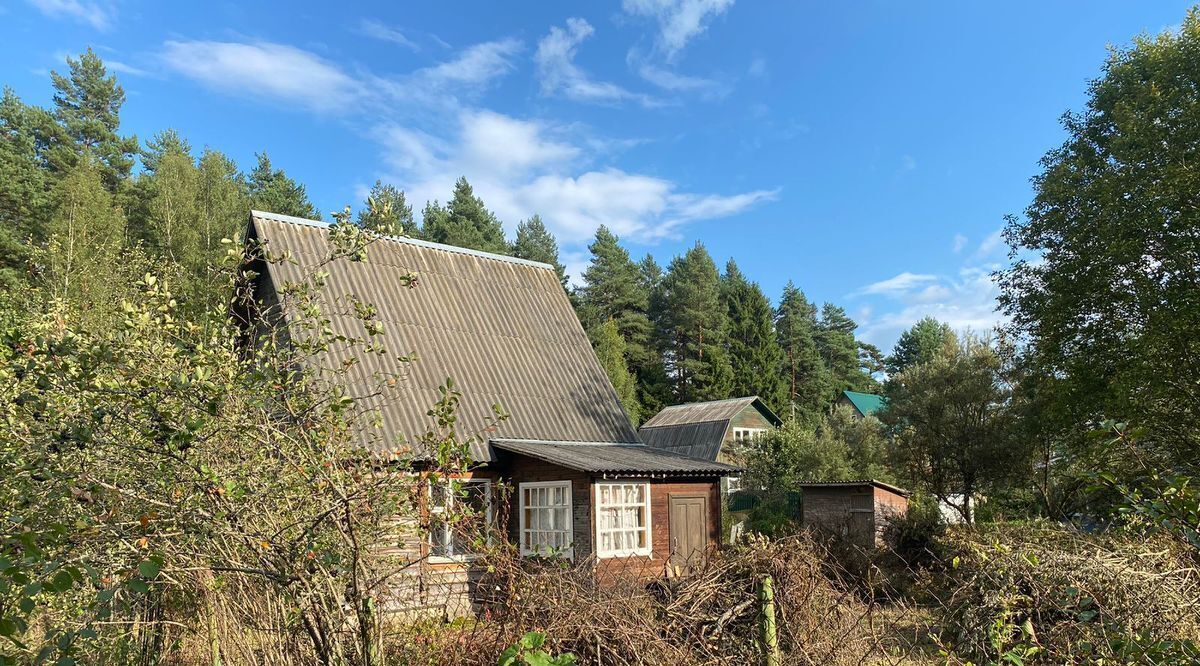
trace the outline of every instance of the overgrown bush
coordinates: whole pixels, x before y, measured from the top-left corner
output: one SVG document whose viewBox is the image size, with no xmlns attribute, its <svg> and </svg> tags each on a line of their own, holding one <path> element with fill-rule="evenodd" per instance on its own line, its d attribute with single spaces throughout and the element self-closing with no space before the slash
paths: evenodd
<svg viewBox="0 0 1200 666">
<path fill-rule="evenodd" d="M 1115 535 L 1101 537 L 1078 534 L 1055 526 L 996 527 L 982 532 L 951 532 L 952 564 L 939 584 L 947 591 L 937 621 L 940 637 L 955 663 L 965 659 L 990 663 L 1020 658 L 1025 663 L 1070 664 L 1099 663 L 1192 663 L 1200 659 L 1200 579 L 1192 561 L 1169 541 L 1124 540 Z"/>
<path fill-rule="evenodd" d="M 945 548 L 942 542 L 948 525 L 935 500 L 925 495 L 914 495 L 910 500 L 905 514 L 891 517 L 883 535 L 887 548 L 901 560 L 904 565 L 911 568 L 926 568 L 943 560 Z"/>
</svg>

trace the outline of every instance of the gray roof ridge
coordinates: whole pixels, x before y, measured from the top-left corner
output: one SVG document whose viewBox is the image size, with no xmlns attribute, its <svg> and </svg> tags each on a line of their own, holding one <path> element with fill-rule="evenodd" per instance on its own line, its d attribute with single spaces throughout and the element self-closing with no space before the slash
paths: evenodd
<svg viewBox="0 0 1200 666">
<path fill-rule="evenodd" d="M 487 259 L 551 270 L 555 270 L 554 266 L 546 263 L 440 243 L 401 236 L 384 235 L 380 234 L 381 239 L 408 244 L 421 247 L 469 255 Z M 251 216 L 271 221 L 294 224 L 324 229 L 328 229 L 330 224 L 323 221 L 251 209 Z"/>
<path fill-rule="evenodd" d="M 571 446 L 576 445 L 583 446 L 648 446 L 642 442 L 614 442 L 592 441 L 564 440 L 553 440 L 503 437 L 494 437 L 487 440 L 490 442 L 506 442 L 532 444 L 545 444 Z"/>
<path fill-rule="evenodd" d="M 656 425 L 647 422 L 638 427 L 639 431 L 647 429 L 665 428 L 682 427 L 712 423 L 730 422 L 733 417 L 721 419 L 711 419 L 700 421 L 690 421 L 679 423 Z"/>
</svg>

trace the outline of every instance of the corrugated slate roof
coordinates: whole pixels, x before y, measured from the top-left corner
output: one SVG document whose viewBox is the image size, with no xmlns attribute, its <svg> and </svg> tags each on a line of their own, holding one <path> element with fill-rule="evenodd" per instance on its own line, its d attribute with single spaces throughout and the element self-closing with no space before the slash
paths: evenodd
<svg viewBox="0 0 1200 666">
<path fill-rule="evenodd" d="M 756 395 L 715 401 L 689 403 L 667 407 L 643 424 L 641 428 L 650 428 L 715 421 L 727 421 L 733 418 L 747 406 L 756 403 L 768 418 L 778 425 L 781 421 Z"/>
<path fill-rule="evenodd" d="M 643 443 L 653 447 L 708 460 L 715 460 L 718 456 L 729 424 L 728 420 L 724 420 L 671 426 L 643 428 L 638 431 Z"/>
<path fill-rule="evenodd" d="M 643 441 L 650 446 L 715 461 L 719 454 L 731 420 L 747 407 L 752 405 L 760 411 L 768 421 L 778 425 L 782 422 L 757 395 L 723 400 L 682 404 L 667 407 L 643 424 L 638 431 Z"/>
<path fill-rule="evenodd" d="M 547 440 L 626 443 L 639 441 L 576 316 L 553 268 L 541 263 L 405 238 L 384 238 L 369 245 L 366 263 L 339 259 L 322 267 L 330 274 L 321 299 L 334 332 L 355 336 L 364 334 L 359 320 L 330 306 L 334 298 L 349 294 L 376 307 L 385 331 L 381 341 L 393 355 L 414 352 L 419 359 L 402 367 L 386 367 L 385 357 L 358 353 L 360 362 L 347 376 L 352 392 L 364 396 L 377 386 L 378 373 L 404 372 L 405 378 L 391 395 L 367 404 L 381 410 L 384 449 L 400 441 L 411 441 L 434 426 L 426 411 L 439 399 L 438 389 L 450 376 L 464 395 L 458 412 L 461 432 L 482 428 L 492 414 L 491 405 L 500 404 L 512 417 L 498 425 L 497 432 L 505 437 Z M 331 251 L 327 224 L 256 211 L 251 214 L 251 233 L 273 252 L 288 251 L 295 262 L 270 263 L 265 270 L 275 285 L 303 280 Z M 491 449 L 482 443 L 472 452 L 477 461 L 491 460 Z M 417 287 L 407 288 L 401 279 L 410 273 L 418 275 Z M 330 350 L 331 362 L 342 362 L 345 351 Z"/>
<path fill-rule="evenodd" d="M 859 479 L 857 480 L 835 481 L 818 481 L 802 482 L 796 485 L 802 488 L 809 487 L 843 487 L 864 486 L 868 485 L 881 488 L 897 494 L 907 496 L 911 495 L 911 491 L 883 482 L 871 479 Z"/>
<path fill-rule="evenodd" d="M 610 444 L 500 439 L 494 439 L 490 442 L 494 448 L 533 458 L 575 470 L 597 474 L 695 476 L 721 476 L 740 473 L 741 469 L 734 466 L 698 459 L 636 443 L 617 445 Z"/>
<path fill-rule="evenodd" d="M 879 395 L 844 390 L 843 394 L 859 412 L 864 416 L 868 416 L 884 408 L 886 401 L 884 397 Z"/>
</svg>

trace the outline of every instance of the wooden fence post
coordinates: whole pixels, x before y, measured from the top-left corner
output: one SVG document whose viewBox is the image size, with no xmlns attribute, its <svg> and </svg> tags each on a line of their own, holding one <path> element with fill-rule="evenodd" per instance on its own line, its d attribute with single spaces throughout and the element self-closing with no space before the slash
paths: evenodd
<svg viewBox="0 0 1200 666">
<path fill-rule="evenodd" d="M 781 666 L 781 658 L 778 643 L 773 587 L 773 581 L 771 575 L 767 575 L 762 578 L 760 589 L 760 625 L 766 666 Z"/>
</svg>

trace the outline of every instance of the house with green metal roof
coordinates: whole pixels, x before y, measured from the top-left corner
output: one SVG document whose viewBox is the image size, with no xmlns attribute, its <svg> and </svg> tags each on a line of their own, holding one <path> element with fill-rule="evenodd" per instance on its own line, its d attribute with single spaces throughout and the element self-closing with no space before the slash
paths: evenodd
<svg viewBox="0 0 1200 666">
<path fill-rule="evenodd" d="M 860 418 L 872 415 L 884 408 L 886 405 L 886 400 L 883 396 L 846 390 L 842 394 L 835 403 L 839 405 L 848 405 L 857 413 Z"/>
</svg>

